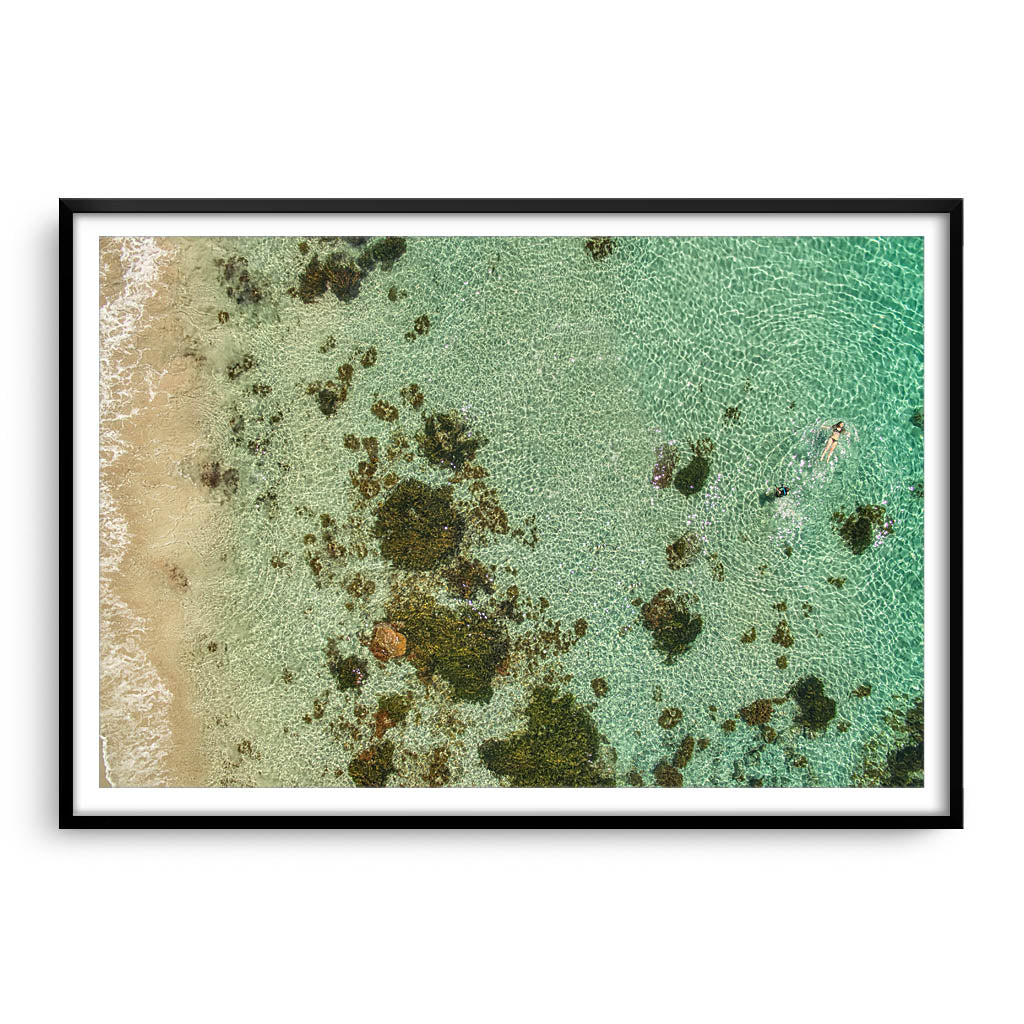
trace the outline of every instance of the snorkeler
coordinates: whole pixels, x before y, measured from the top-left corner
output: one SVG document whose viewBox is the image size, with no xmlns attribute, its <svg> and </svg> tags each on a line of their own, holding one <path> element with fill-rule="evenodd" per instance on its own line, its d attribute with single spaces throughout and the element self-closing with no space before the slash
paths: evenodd
<svg viewBox="0 0 1024 1024">
<path fill-rule="evenodd" d="M 830 459 L 840 439 L 840 435 L 845 431 L 845 424 L 841 421 L 833 425 L 832 429 L 832 433 L 821 455 L 820 460 Z"/>
</svg>

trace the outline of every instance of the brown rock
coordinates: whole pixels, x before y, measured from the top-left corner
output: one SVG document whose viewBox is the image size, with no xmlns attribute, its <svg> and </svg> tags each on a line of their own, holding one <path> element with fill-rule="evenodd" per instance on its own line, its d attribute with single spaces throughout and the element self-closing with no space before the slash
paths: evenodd
<svg viewBox="0 0 1024 1024">
<path fill-rule="evenodd" d="M 403 657 L 406 652 L 406 638 L 388 623 L 378 623 L 374 626 L 374 630 L 370 645 L 370 651 L 378 660 L 385 662 L 392 658 Z"/>
</svg>

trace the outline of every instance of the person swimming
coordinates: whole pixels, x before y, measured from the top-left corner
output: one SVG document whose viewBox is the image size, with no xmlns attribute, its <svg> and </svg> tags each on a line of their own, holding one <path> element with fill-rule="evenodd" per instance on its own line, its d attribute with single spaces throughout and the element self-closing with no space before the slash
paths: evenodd
<svg viewBox="0 0 1024 1024">
<path fill-rule="evenodd" d="M 788 495 L 790 489 L 785 486 L 774 486 L 767 492 L 760 492 L 758 496 L 758 500 L 761 507 L 781 497 Z"/>
<path fill-rule="evenodd" d="M 845 429 L 844 423 L 840 421 L 832 426 L 832 433 L 820 457 L 820 460 L 830 460 L 836 448 L 841 436 Z"/>
</svg>

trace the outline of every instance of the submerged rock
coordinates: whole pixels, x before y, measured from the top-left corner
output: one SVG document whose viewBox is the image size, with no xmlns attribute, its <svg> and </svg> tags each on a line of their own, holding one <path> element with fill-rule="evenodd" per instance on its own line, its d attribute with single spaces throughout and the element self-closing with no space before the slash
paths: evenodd
<svg viewBox="0 0 1024 1024">
<path fill-rule="evenodd" d="M 690 496 L 700 491 L 706 484 L 710 473 L 711 465 L 710 459 L 714 449 L 714 445 L 709 438 L 703 438 L 695 444 L 690 446 L 693 456 L 688 464 L 677 472 L 674 481 L 675 486 L 681 493 Z"/>
<path fill-rule="evenodd" d="M 686 495 L 693 495 L 703 488 L 707 481 L 711 465 L 709 460 L 696 454 L 688 464 L 677 472 L 674 482 L 677 490 Z"/>
<path fill-rule="evenodd" d="M 378 660 L 385 662 L 393 658 L 399 658 L 405 656 L 407 645 L 406 637 L 395 629 L 390 623 L 383 622 L 375 624 L 370 644 L 370 651 Z"/>
</svg>

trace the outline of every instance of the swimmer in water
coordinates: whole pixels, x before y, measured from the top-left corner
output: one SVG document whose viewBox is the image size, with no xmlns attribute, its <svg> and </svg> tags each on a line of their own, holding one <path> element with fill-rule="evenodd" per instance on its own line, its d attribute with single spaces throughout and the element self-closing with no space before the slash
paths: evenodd
<svg viewBox="0 0 1024 1024">
<path fill-rule="evenodd" d="M 762 507 L 774 500 L 787 495 L 789 490 L 787 486 L 775 486 L 768 493 L 762 492 L 758 496 L 759 503 Z"/>
<path fill-rule="evenodd" d="M 832 429 L 832 433 L 820 457 L 820 460 L 830 460 L 830 459 L 836 448 L 841 435 L 845 429 L 845 424 L 841 421 L 833 425 Z"/>
</svg>

